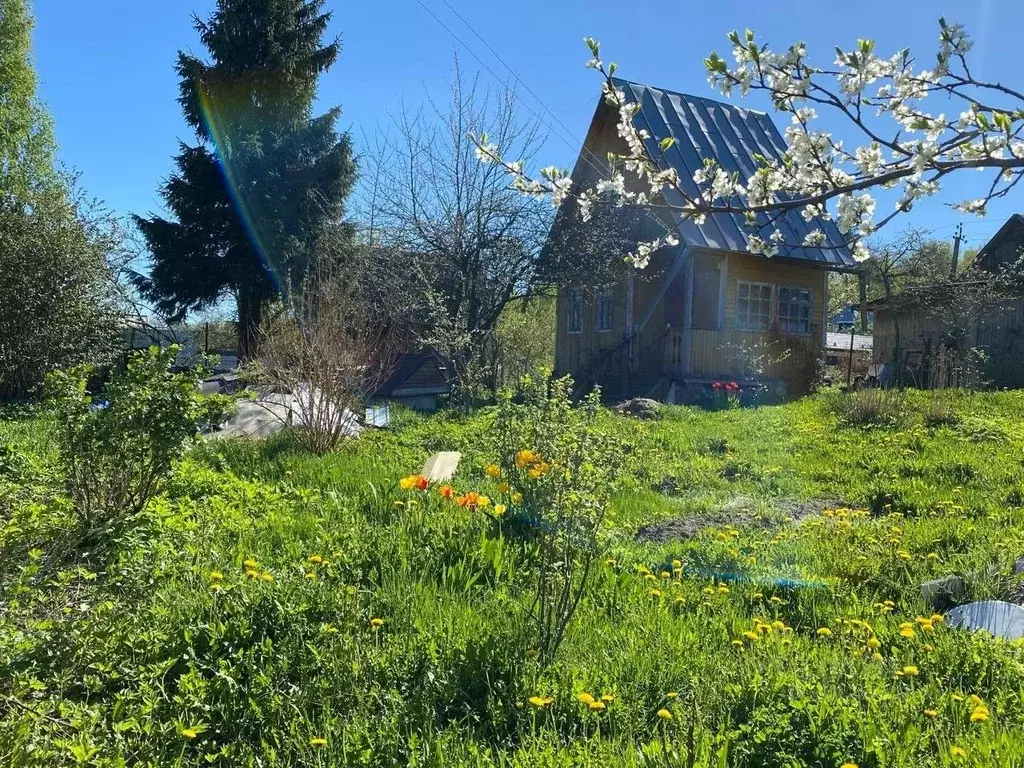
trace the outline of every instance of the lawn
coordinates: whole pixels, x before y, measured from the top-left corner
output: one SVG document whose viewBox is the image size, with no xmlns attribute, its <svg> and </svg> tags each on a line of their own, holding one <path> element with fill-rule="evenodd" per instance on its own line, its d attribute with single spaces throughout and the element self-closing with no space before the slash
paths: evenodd
<svg viewBox="0 0 1024 768">
<path fill-rule="evenodd" d="M 167 491 L 104 550 L 55 559 L 70 515 L 45 418 L 10 414 L 0 424 L 0 759 L 4 765 L 185 766 L 821 766 L 1024 765 L 1023 647 L 951 629 L 922 601 L 920 584 L 954 573 L 964 578 L 967 600 L 1007 597 L 1015 592 L 1014 561 L 1024 554 L 1024 393 L 908 393 L 890 423 L 856 426 L 840 418 L 844 396 L 827 393 L 785 405 L 718 411 L 666 406 L 660 420 L 642 422 L 603 411 L 599 428 L 630 446 L 629 470 L 602 530 L 603 551 L 568 634 L 551 665 L 538 660 L 530 609 L 537 551 L 512 523 L 421 490 L 398 487 L 435 450 L 464 453 L 452 487 L 504 499 L 498 479 L 488 477 L 494 411 L 426 416 L 399 411 L 390 430 L 370 432 L 332 455 L 311 456 L 286 434 L 262 443 L 211 442 L 195 447 L 178 465 Z"/>
</svg>

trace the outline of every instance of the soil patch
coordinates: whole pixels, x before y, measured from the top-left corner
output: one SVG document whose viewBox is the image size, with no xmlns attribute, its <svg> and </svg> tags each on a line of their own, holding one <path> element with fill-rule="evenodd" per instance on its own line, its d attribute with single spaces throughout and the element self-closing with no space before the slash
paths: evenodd
<svg viewBox="0 0 1024 768">
<path fill-rule="evenodd" d="M 772 503 L 770 512 L 758 507 L 755 501 L 747 497 L 739 496 L 716 508 L 708 511 L 643 526 L 635 533 L 638 541 L 660 543 L 692 538 L 705 528 L 731 525 L 737 528 L 755 526 L 761 529 L 775 529 L 787 523 L 787 517 L 796 522 L 819 515 L 826 509 L 832 509 L 848 506 L 838 499 L 814 499 L 803 501 L 788 499 L 777 500 Z"/>
</svg>

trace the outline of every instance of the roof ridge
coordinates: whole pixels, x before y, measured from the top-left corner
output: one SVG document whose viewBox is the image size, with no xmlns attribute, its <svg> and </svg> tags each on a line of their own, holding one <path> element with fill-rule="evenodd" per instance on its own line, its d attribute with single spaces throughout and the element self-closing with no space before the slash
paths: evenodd
<svg viewBox="0 0 1024 768">
<path fill-rule="evenodd" d="M 740 106 L 732 102 L 686 93 L 676 90 L 647 84 L 618 77 L 611 77 L 613 82 L 629 85 L 650 90 L 657 90 L 668 94 L 678 96 L 690 100 L 697 100 L 730 108 L 745 114 L 767 115 L 767 111 L 746 107 Z"/>
</svg>

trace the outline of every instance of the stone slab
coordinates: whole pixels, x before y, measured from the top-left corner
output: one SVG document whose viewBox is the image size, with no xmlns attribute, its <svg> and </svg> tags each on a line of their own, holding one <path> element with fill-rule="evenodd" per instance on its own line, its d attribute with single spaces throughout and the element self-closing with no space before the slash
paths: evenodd
<svg viewBox="0 0 1024 768">
<path fill-rule="evenodd" d="M 425 463 L 421 474 L 432 482 L 436 482 L 450 480 L 454 475 L 457 470 L 461 457 L 461 452 L 438 452 L 429 457 Z"/>
</svg>

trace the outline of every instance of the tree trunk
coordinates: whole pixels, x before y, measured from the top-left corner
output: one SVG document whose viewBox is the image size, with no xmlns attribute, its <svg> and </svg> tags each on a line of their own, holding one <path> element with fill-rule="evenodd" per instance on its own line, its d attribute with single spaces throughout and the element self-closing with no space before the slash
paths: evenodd
<svg viewBox="0 0 1024 768">
<path fill-rule="evenodd" d="M 252 294 L 243 290 L 239 292 L 237 300 L 238 328 L 238 346 L 239 362 L 248 362 L 255 358 L 258 350 L 259 336 L 263 306 L 261 300 Z"/>
</svg>

